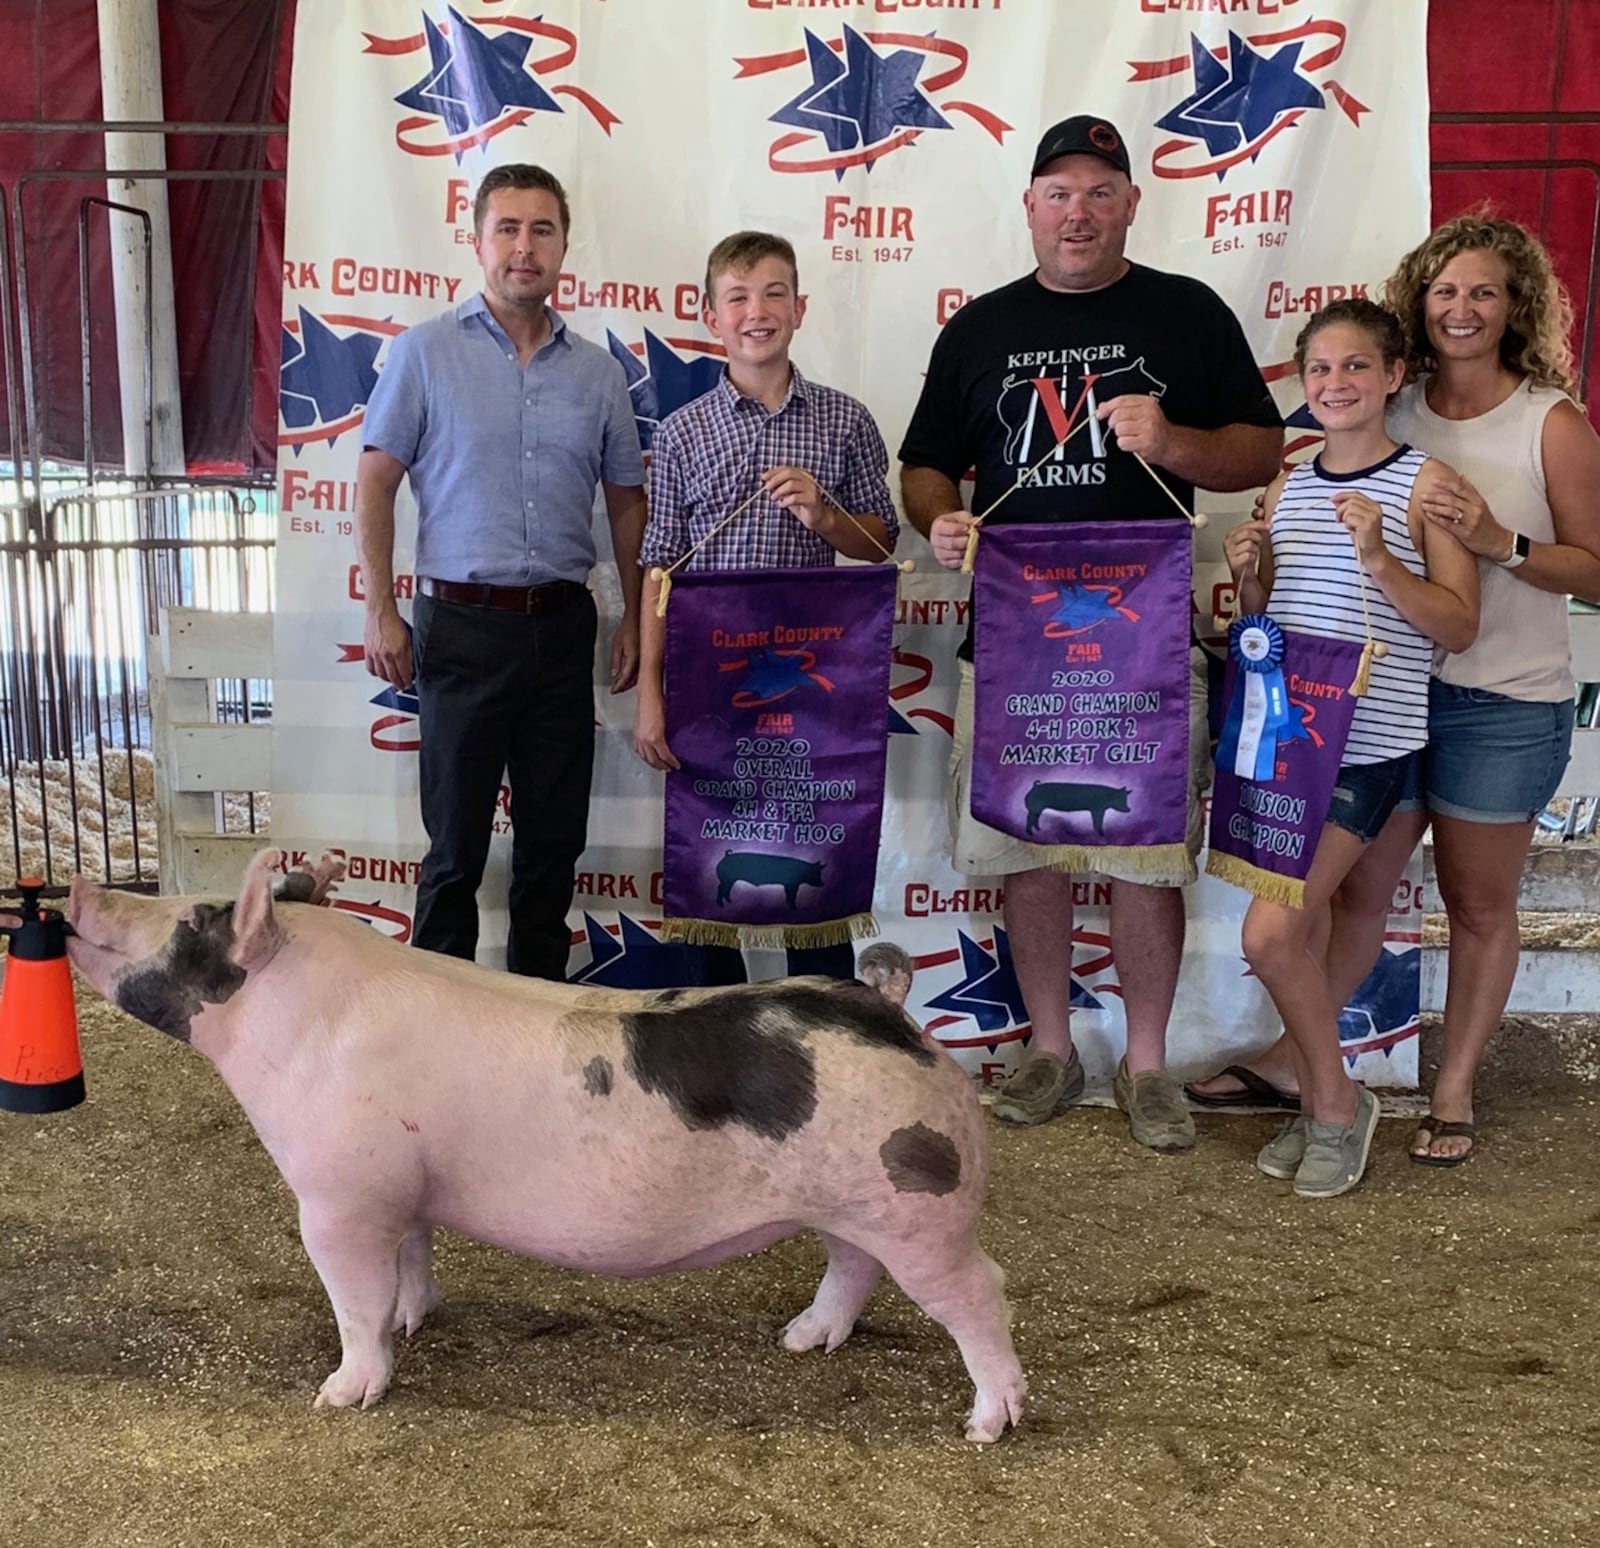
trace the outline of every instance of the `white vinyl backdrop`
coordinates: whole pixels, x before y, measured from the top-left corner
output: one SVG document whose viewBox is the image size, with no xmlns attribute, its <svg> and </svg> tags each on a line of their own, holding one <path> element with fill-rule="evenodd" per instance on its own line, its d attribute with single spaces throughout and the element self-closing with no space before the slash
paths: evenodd
<svg viewBox="0 0 1600 1548">
<path fill-rule="evenodd" d="M 716 357 L 698 317 L 699 281 L 711 242 L 745 226 L 778 231 L 795 243 L 809 310 L 793 352 L 803 370 L 866 401 L 893 450 L 908 418 L 935 333 L 960 302 L 1032 267 L 1020 202 L 1038 133 L 1069 112 L 1103 113 L 1123 129 L 1143 193 L 1129 256 L 1203 278 L 1233 305 L 1287 415 L 1302 401 L 1288 363 L 1297 327 L 1322 299 L 1377 283 L 1429 224 L 1424 0 L 1065 0 L 460 0 L 324 0 L 298 8 L 290 137 L 274 718 L 274 830 L 290 851 L 342 850 L 351 864 L 342 902 L 404 936 L 424 842 L 418 819 L 414 705 L 384 702 L 359 661 L 362 619 L 350 527 L 362 405 L 390 337 L 477 289 L 469 201 L 481 174 L 501 161 L 537 161 L 562 177 L 574 203 L 571 242 L 556 303 L 574 330 L 626 357 L 644 425 L 705 383 Z M 920 960 L 912 1009 L 987 1080 L 1015 1063 L 1024 1022 L 1004 956 L 993 879 L 959 877 L 945 856 L 944 772 L 966 589 L 910 534 L 900 549 L 919 569 L 902 580 L 888 807 L 875 910 L 885 933 Z M 573 972 L 610 983 L 645 982 L 659 909 L 660 782 L 630 752 L 631 697 L 606 694 L 597 671 L 598 758 L 590 840 L 575 902 Z M 1190 935 L 1171 1038 L 1174 1062 L 1193 1069 L 1271 1036 L 1271 1008 L 1237 954 L 1243 894 L 1207 878 L 1189 891 Z M 1385 983 L 1358 1014 L 1359 1074 L 1382 1084 L 1415 1080 L 1417 866 L 1396 899 Z M 1104 889 L 1085 884 L 1074 951 L 1081 1046 L 1092 1079 L 1104 1080 L 1121 1051 L 1120 998 L 1105 943 Z M 1196 593 L 1202 624 L 1226 601 L 1219 535 L 1249 501 L 1204 500 L 1214 519 L 1198 540 Z M 483 891 L 481 957 L 499 961 L 508 843 L 499 838 Z M 607 633 L 620 607 L 608 551 L 593 578 Z M 415 515 L 403 493 L 395 568 L 408 584 Z M 1291 455 L 1304 455 L 1312 436 L 1291 423 Z M 781 971 L 781 961 L 750 954 L 752 973 Z"/>
</svg>

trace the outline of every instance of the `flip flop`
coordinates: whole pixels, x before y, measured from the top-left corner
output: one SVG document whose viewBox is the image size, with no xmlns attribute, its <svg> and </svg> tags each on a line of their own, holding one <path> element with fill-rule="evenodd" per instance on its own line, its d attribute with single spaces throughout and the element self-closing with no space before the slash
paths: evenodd
<svg viewBox="0 0 1600 1548">
<path fill-rule="evenodd" d="M 1217 1073 L 1234 1078 L 1244 1089 L 1238 1093 L 1220 1094 L 1199 1091 L 1192 1083 L 1183 1087 L 1186 1098 L 1196 1106 L 1215 1109 L 1238 1108 L 1253 1110 L 1299 1112 L 1301 1103 L 1298 1094 L 1284 1090 L 1243 1064 L 1231 1064 Z"/>
<path fill-rule="evenodd" d="M 1436 1156 L 1430 1153 L 1409 1152 L 1412 1162 L 1419 1165 L 1437 1168 L 1448 1168 L 1460 1166 L 1469 1160 L 1475 1151 L 1475 1124 L 1471 1122 L 1438 1120 L 1430 1114 L 1418 1119 L 1418 1129 L 1433 1138 L 1461 1136 L 1474 1142 L 1460 1155 Z"/>
</svg>

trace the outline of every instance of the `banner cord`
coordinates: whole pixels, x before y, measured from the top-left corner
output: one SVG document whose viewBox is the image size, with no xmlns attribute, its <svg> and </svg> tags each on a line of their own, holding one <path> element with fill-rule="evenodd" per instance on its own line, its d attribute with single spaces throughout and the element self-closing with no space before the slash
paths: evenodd
<svg viewBox="0 0 1600 1548">
<path fill-rule="evenodd" d="M 719 532 L 741 515 L 767 491 L 763 483 L 745 500 L 707 532 L 705 536 L 670 565 L 652 569 L 651 576 L 658 584 L 656 617 L 665 618 L 672 581 L 672 572 L 687 562 Z M 878 548 L 884 560 L 893 562 L 893 552 L 829 491 L 825 489 L 810 471 L 802 468 L 820 497 L 845 517 Z M 897 568 L 906 572 L 915 568 L 915 562 L 909 559 L 898 563 Z"/>
<path fill-rule="evenodd" d="M 1089 416 L 1085 415 L 1044 453 L 1033 465 L 1018 476 L 1017 480 L 974 519 L 968 531 L 967 543 L 961 566 L 961 573 L 972 574 L 980 526 L 1002 502 L 1013 494 L 1052 456 L 1089 422 Z M 1190 511 L 1141 454 L 1134 452 L 1133 456 L 1151 479 L 1177 508 L 1186 521 L 1196 528 L 1203 528 L 1207 521 L 1201 514 Z"/>
</svg>

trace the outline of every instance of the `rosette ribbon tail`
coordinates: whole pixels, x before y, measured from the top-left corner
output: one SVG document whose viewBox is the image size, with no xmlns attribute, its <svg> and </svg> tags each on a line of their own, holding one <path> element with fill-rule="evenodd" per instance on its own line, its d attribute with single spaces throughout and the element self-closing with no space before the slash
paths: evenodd
<svg viewBox="0 0 1600 1548">
<path fill-rule="evenodd" d="M 1259 782 L 1273 781 L 1279 734 L 1290 722 L 1290 708 L 1282 667 L 1286 645 L 1281 629 L 1267 614 L 1257 613 L 1237 618 L 1229 628 L 1229 652 L 1238 670 L 1219 739 L 1217 762 L 1241 778 Z"/>
</svg>

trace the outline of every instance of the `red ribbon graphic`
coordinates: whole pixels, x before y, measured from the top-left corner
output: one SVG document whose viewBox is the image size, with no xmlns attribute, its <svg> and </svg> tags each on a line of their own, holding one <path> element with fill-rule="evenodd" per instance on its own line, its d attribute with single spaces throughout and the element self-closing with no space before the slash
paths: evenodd
<svg viewBox="0 0 1600 1548">
<path fill-rule="evenodd" d="M 1318 21 L 1314 19 L 1293 28 L 1280 31 L 1247 35 L 1245 41 L 1253 46 L 1290 42 L 1315 35 L 1326 35 L 1334 40 L 1328 47 L 1303 61 L 1300 68 L 1308 73 L 1332 64 L 1341 56 L 1347 37 L 1347 28 L 1338 21 Z M 1130 61 L 1130 82 L 1142 82 L 1181 73 L 1192 68 L 1192 55 L 1185 54 L 1158 60 Z M 1218 60 L 1225 60 L 1230 52 L 1227 44 L 1209 50 Z"/>
<path fill-rule="evenodd" d="M 1151 167 L 1157 176 L 1174 179 L 1185 179 L 1205 176 L 1225 170 L 1253 157 L 1273 139 L 1299 122 L 1308 109 L 1296 108 L 1286 113 L 1260 137 L 1230 155 L 1186 166 L 1171 166 L 1170 157 L 1175 153 L 1190 149 L 1195 142 L 1184 139 L 1175 139 L 1164 142 L 1154 151 Z"/>
</svg>

